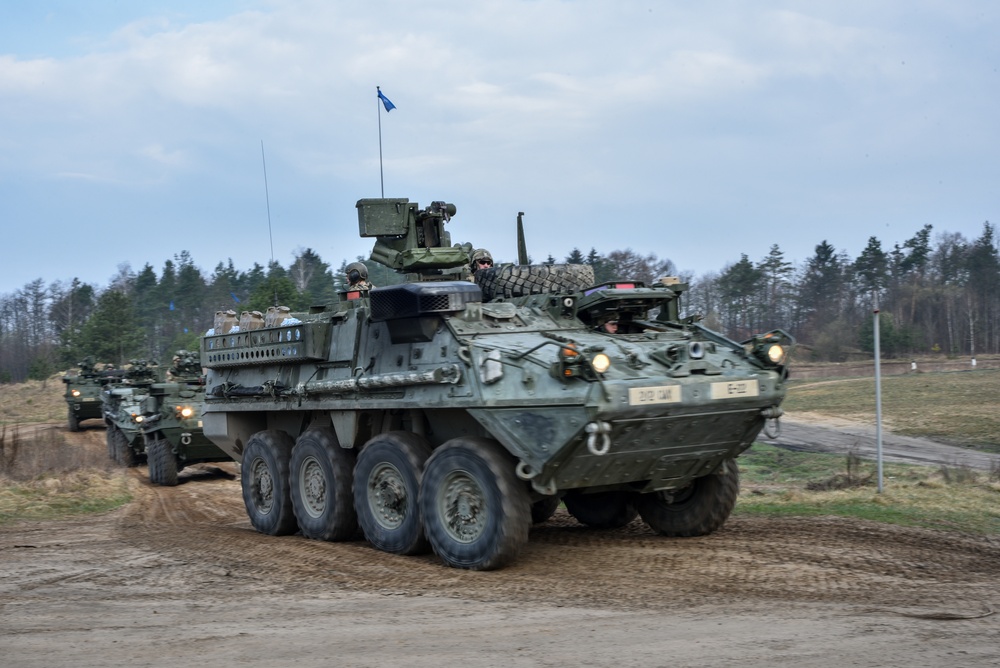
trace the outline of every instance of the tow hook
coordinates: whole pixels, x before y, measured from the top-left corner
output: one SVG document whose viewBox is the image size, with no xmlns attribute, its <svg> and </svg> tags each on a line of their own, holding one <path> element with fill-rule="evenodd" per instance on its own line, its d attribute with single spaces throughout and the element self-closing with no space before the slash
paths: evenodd
<svg viewBox="0 0 1000 668">
<path fill-rule="evenodd" d="M 610 450 L 611 441 L 610 437 L 611 427 L 610 423 L 600 421 L 588 423 L 584 429 L 588 433 L 587 442 L 587 447 L 590 452 L 597 456 L 602 456 L 607 454 Z"/>
</svg>

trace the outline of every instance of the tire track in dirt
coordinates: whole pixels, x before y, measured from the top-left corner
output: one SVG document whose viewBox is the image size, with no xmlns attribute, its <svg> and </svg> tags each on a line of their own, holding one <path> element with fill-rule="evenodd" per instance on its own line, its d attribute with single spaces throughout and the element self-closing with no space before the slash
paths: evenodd
<svg viewBox="0 0 1000 668">
<path fill-rule="evenodd" d="M 219 518 L 194 507 L 213 497 L 239 495 L 238 481 L 208 480 L 172 489 L 171 510 L 164 517 L 159 509 L 162 497 L 122 521 L 121 538 L 130 544 L 187 563 L 206 561 L 236 577 L 281 590 L 330 588 L 411 596 L 442 595 L 496 601 L 527 601 L 621 609 L 673 609 L 679 604 L 702 605 L 721 595 L 728 599 L 814 602 L 827 601 L 887 606 L 926 606 L 974 608 L 988 603 L 1000 607 L 1000 542 L 993 539 L 955 535 L 833 518 L 792 519 L 733 518 L 717 533 L 700 538 L 670 539 L 655 535 L 639 520 L 618 531 L 598 531 L 582 527 L 562 509 L 548 522 L 533 528 L 527 549 L 512 566 L 496 572 L 476 573 L 443 567 L 433 555 L 404 557 L 378 552 L 362 540 L 329 544 L 297 537 L 270 537 L 253 532 L 240 507 L 228 502 Z M 218 493 L 205 493 L 209 485 Z"/>
</svg>

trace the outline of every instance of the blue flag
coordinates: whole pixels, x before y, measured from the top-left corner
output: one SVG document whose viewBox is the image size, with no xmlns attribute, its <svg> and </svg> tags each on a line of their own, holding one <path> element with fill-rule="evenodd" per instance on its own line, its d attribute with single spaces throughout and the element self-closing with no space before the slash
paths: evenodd
<svg viewBox="0 0 1000 668">
<path fill-rule="evenodd" d="M 378 97 L 382 102 L 385 109 L 387 113 L 396 108 L 394 104 L 378 89 Z"/>
<path fill-rule="evenodd" d="M 234 300 L 236 303 L 240 303 L 242 301 L 232 292 L 231 291 L 231 295 Z"/>
<path fill-rule="evenodd" d="M 175 310 L 174 303 L 173 301 L 170 301 L 169 308 L 171 311 Z"/>
</svg>

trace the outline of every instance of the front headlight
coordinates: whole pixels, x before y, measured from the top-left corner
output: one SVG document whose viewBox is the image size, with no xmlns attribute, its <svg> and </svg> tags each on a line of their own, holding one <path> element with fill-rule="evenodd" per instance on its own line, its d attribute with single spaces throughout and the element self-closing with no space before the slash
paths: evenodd
<svg viewBox="0 0 1000 668">
<path fill-rule="evenodd" d="M 142 423 L 145 419 L 143 415 L 133 414 L 132 415 L 132 420 L 136 423 Z"/>
<path fill-rule="evenodd" d="M 780 344 L 773 344 L 767 350 L 767 356 L 772 363 L 780 365 L 784 362 L 785 356 L 785 350 Z"/>
<path fill-rule="evenodd" d="M 184 406 L 179 408 L 179 414 L 182 418 L 186 419 L 191 417 L 194 413 L 194 409 L 188 406 Z"/>
<path fill-rule="evenodd" d="M 79 397 L 81 394 L 81 392 L 77 389 L 73 389 L 71 392 L 72 395 L 75 399 L 75 397 Z"/>
<path fill-rule="evenodd" d="M 794 346 L 794 339 L 784 331 L 778 329 L 754 337 L 742 343 L 747 353 L 752 355 L 767 365 L 780 366 L 787 364 L 788 357 Z"/>
<path fill-rule="evenodd" d="M 609 369 L 611 364 L 610 359 L 605 353 L 600 353 L 591 358 L 591 367 L 598 373 L 603 374 Z"/>
</svg>

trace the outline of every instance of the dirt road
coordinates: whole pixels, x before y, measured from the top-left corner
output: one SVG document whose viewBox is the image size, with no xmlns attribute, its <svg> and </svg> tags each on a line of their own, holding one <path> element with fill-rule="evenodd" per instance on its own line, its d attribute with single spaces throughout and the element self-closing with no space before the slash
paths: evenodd
<svg viewBox="0 0 1000 668">
<path fill-rule="evenodd" d="M 378 552 L 362 541 L 333 544 L 293 537 L 275 538 L 254 533 L 244 512 L 235 465 L 205 466 L 182 473 L 182 484 L 174 488 L 150 487 L 143 468 L 133 469 L 135 502 L 115 512 L 82 520 L 17 524 L 0 528 L 0 666 L 175 666 L 202 663 L 214 666 L 640 666 L 996 666 L 1000 657 L 1000 558 L 1000 540 L 826 518 L 773 520 L 733 518 L 717 533 L 700 539 L 667 539 L 654 536 L 639 521 L 615 532 L 585 529 L 562 512 L 533 529 L 527 549 L 513 566 L 496 572 L 475 573 L 442 567 L 434 556 L 400 557 Z M 83 447 L 105 448 L 103 430 L 88 430 L 77 435 Z"/>
<path fill-rule="evenodd" d="M 761 435 L 760 442 L 802 451 L 846 454 L 853 449 L 860 456 L 867 459 L 876 459 L 877 438 L 875 425 L 811 414 L 788 414 L 782 418 L 780 432 L 775 439 Z M 901 463 L 963 467 L 988 471 L 1000 470 L 1000 455 L 953 446 L 926 439 L 896 435 L 884 430 L 882 436 L 882 446 L 883 460 Z"/>
</svg>

